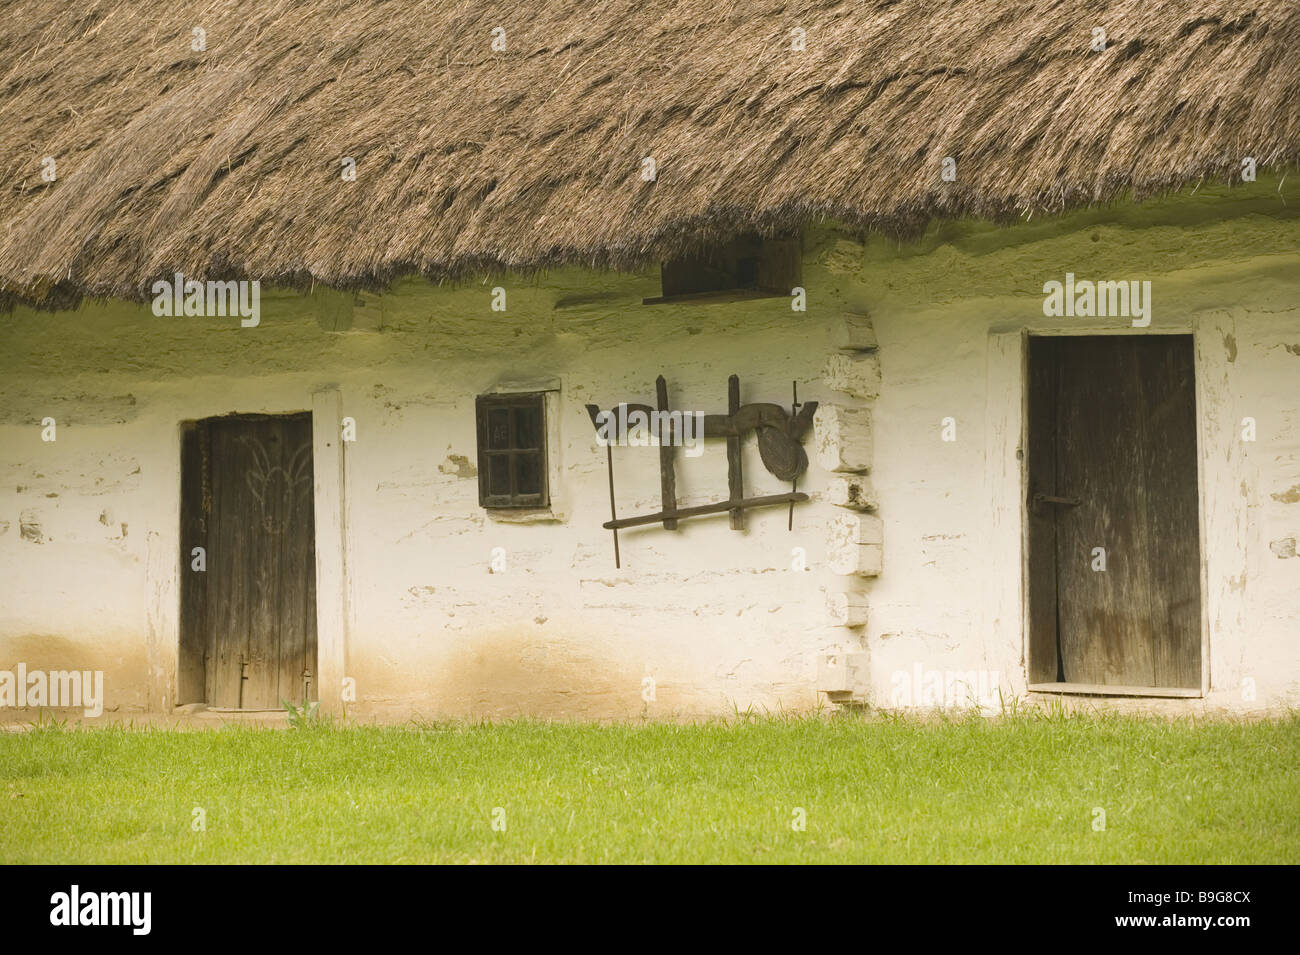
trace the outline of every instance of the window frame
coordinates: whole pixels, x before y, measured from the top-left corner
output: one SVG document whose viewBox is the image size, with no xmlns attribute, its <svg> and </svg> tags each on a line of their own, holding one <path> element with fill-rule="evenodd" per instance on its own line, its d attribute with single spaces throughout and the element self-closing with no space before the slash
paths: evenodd
<svg viewBox="0 0 1300 955">
<path fill-rule="evenodd" d="M 752 232 L 739 234 L 661 263 L 660 276 L 661 296 L 641 300 L 643 305 L 696 302 L 701 303 L 738 301 L 768 298 L 789 298 L 793 289 L 802 285 L 802 234 L 796 231 L 775 236 L 765 236 Z M 748 276 L 742 274 L 742 268 L 751 268 L 754 274 Z M 727 277 L 720 283 L 710 280 L 720 275 Z"/>
<path fill-rule="evenodd" d="M 488 510 L 520 510 L 548 508 L 551 504 L 548 471 L 548 427 L 545 392 L 505 392 L 476 395 L 476 420 L 479 505 Z M 535 409 L 538 416 L 538 439 L 536 448 L 515 448 L 516 435 L 515 408 Z M 503 407 L 509 411 L 508 424 L 509 431 L 508 448 L 494 449 L 489 447 L 489 411 Z M 517 461 L 523 455 L 536 455 L 538 462 L 538 492 L 524 493 L 519 491 Z M 492 457 L 508 457 L 510 492 L 505 495 L 490 493 L 490 464 Z"/>
</svg>

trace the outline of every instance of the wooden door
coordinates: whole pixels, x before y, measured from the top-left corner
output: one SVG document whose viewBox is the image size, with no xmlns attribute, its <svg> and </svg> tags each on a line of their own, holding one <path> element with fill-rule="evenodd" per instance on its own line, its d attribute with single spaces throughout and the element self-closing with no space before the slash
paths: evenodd
<svg viewBox="0 0 1300 955">
<path fill-rule="evenodd" d="M 1201 685 L 1200 572 L 1193 338 L 1184 335 L 1031 337 L 1029 355 L 1029 517 L 1030 681 L 1121 687 L 1199 689 Z"/>
<path fill-rule="evenodd" d="M 187 430 L 183 455 L 183 560 L 187 575 L 182 604 L 182 683 L 202 683 L 205 702 L 212 706 L 251 709 L 278 709 L 284 700 L 300 703 L 315 696 L 316 640 L 313 476 L 310 414 L 278 416 L 234 416 L 204 420 Z M 206 572 L 192 571 L 191 542 L 200 538 L 206 550 Z"/>
</svg>

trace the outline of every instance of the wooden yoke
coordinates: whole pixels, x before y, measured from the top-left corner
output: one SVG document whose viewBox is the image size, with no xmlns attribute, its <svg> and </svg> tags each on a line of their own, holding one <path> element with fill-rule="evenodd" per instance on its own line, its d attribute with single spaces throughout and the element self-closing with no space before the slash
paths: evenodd
<svg viewBox="0 0 1300 955">
<path fill-rule="evenodd" d="M 817 408 L 817 402 L 796 402 L 790 412 L 780 405 L 765 402 L 741 405 L 739 376 L 728 376 L 728 412 L 724 415 L 702 415 L 702 433 L 696 438 L 723 437 L 727 441 L 728 491 L 727 501 L 681 508 L 676 501 L 675 455 L 679 437 L 685 438 L 685 412 L 681 412 L 681 432 L 674 425 L 668 399 L 666 379 L 661 374 L 656 380 L 656 408 L 643 404 L 623 403 L 605 412 L 592 403 L 585 406 L 595 430 L 605 438 L 610 476 L 611 519 L 602 526 L 614 532 L 617 564 L 617 531 L 621 528 L 661 523 L 664 529 L 676 530 L 679 519 L 728 512 L 731 529 L 744 530 L 744 511 L 749 508 L 808 501 L 808 495 L 793 489 L 788 493 L 745 497 L 742 464 L 742 442 L 747 432 L 756 431 L 761 461 L 769 472 L 782 480 L 796 481 L 809 464 L 802 443 Z M 612 445 L 626 442 L 627 431 L 642 424 L 659 442 L 661 509 L 655 513 L 624 518 L 616 517 L 612 469 Z"/>
</svg>

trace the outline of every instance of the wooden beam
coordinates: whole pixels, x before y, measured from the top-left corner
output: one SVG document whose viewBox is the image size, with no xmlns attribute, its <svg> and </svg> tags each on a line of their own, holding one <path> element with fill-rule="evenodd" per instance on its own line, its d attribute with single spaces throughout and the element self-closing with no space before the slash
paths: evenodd
<svg viewBox="0 0 1300 955">
<path fill-rule="evenodd" d="M 741 452 L 741 438 L 739 434 L 727 437 L 728 480 L 729 496 L 732 502 L 739 502 L 744 497 Z M 728 379 L 728 415 L 733 417 L 740 411 L 739 384 L 738 376 L 733 374 Z M 743 507 L 733 506 L 730 510 L 730 529 L 737 530 L 744 530 L 744 516 Z"/>
<path fill-rule="evenodd" d="M 675 476 L 675 450 L 670 418 L 664 417 L 659 420 L 664 424 L 658 436 L 661 477 L 661 496 L 662 508 L 665 513 L 670 513 L 676 509 Z M 669 411 L 665 376 L 659 375 L 656 381 L 657 404 L 658 410 L 665 413 Z M 669 530 L 677 530 L 677 520 L 666 517 L 663 521 L 663 528 Z"/>
<path fill-rule="evenodd" d="M 650 514 L 613 520 L 601 525 L 606 529 L 617 529 L 636 526 L 642 526 L 660 522 L 667 517 L 678 518 L 686 518 L 730 511 L 738 507 L 742 509 L 795 502 L 809 501 L 809 495 L 803 492 L 786 492 L 780 494 L 738 499 L 677 509 L 670 512 L 661 511 Z"/>
<path fill-rule="evenodd" d="M 689 293 L 677 295 L 643 298 L 642 305 L 697 304 L 722 304 L 763 299 L 780 298 L 789 299 L 789 292 L 783 292 L 755 289 L 731 289 L 712 292 Z"/>
</svg>

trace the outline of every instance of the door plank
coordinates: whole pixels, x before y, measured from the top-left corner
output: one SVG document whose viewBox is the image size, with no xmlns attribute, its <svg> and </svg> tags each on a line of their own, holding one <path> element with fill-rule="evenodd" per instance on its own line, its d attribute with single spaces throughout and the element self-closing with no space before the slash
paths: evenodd
<svg viewBox="0 0 1300 955">
<path fill-rule="evenodd" d="M 206 663 L 208 631 L 206 620 L 207 572 L 193 570 L 193 548 L 201 547 L 208 551 L 206 520 L 204 512 L 203 443 L 205 430 L 201 422 L 189 422 L 182 427 L 181 458 L 180 586 L 181 610 L 179 633 L 177 704 L 202 703 L 207 699 Z"/>
<path fill-rule="evenodd" d="M 1139 372 L 1147 383 L 1152 407 L 1147 424 L 1148 452 L 1144 457 L 1146 485 L 1156 490 L 1149 514 L 1152 538 L 1156 543 L 1157 614 L 1162 608 L 1166 627 L 1153 630 L 1154 686 L 1201 688 L 1201 605 L 1197 462 L 1196 410 L 1193 342 L 1191 336 L 1176 336 L 1164 348 L 1139 348 Z"/>
<path fill-rule="evenodd" d="M 243 539 L 241 524 L 248 494 L 242 488 L 242 451 L 237 442 L 240 433 L 230 420 L 207 421 L 209 451 L 208 460 L 211 501 L 209 520 L 208 588 L 209 632 L 208 703 L 213 706 L 234 708 L 241 706 L 242 676 L 248 652 L 250 605 L 247 583 L 246 555 L 240 552 Z"/>
<path fill-rule="evenodd" d="M 1055 506 L 1059 641 L 1061 678 L 1068 683 L 1188 688 L 1200 686 L 1200 608 L 1193 366 L 1190 336 L 1094 336 L 1069 339 L 1058 346 L 1055 494 L 1082 499 L 1078 507 Z M 1104 548 L 1105 570 L 1094 569 L 1096 548 Z"/>
<path fill-rule="evenodd" d="M 278 500 L 276 506 L 283 525 L 277 537 L 278 588 L 276 624 L 279 635 L 278 698 L 300 703 L 306 699 L 305 673 L 311 672 L 314 680 L 315 608 L 315 577 L 312 438 L 310 416 L 299 416 L 284 423 L 280 472 L 276 475 Z"/>
<path fill-rule="evenodd" d="M 279 687 L 281 638 L 280 603 L 283 566 L 281 545 L 288 518 L 285 500 L 284 461 L 282 428 L 274 420 L 251 421 L 237 440 L 243 454 L 241 475 L 246 495 L 240 545 L 245 586 L 249 595 L 251 612 L 249 632 L 247 677 L 244 688 L 243 703 L 244 708 L 272 708 L 280 706 Z"/>
<path fill-rule="evenodd" d="M 1051 507 L 1036 506 L 1033 502 L 1036 494 L 1056 495 L 1056 400 L 1060 337 L 1033 337 L 1029 338 L 1027 370 L 1028 422 L 1026 445 L 1029 505 L 1027 509 L 1028 577 L 1029 681 L 1035 683 L 1050 683 L 1062 680 L 1058 639 L 1056 511 Z"/>
<path fill-rule="evenodd" d="M 209 563 L 206 592 L 208 663 L 206 675 L 207 701 L 212 706 L 252 709 L 277 709 L 285 698 L 298 703 L 304 699 L 304 672 L 315 670 L 315 567 L 311 416 L 307 414 L 282 416 L 240 416 L 203 421 L 209 437 L 208 466 L 212 505 L 208 519 Z"/>
</svg>

